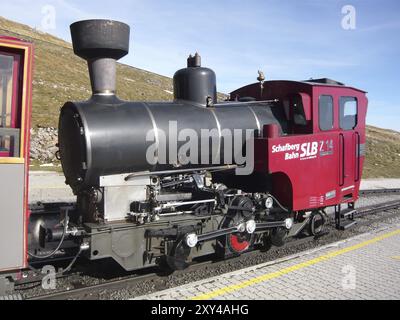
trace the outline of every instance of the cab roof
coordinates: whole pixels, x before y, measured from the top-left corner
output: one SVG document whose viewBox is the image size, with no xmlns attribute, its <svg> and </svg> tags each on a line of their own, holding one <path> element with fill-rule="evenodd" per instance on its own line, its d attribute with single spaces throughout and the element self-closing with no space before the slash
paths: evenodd
<svg viewBox="0 0 400 320">
<path fill-rule="evenodd" d="M 309 80 L 299 81 L 300 82 L 308 84 L 312 86 L 327 86 L 340 87 L 344 87 L 356 90 L 361 92 L 366 93 L 366 91 L 356 88 L 348 86 L 347 86 L 342 82 L 328 78 L 324 78 L 316 79 L 310 78 Z"/>
</svg>

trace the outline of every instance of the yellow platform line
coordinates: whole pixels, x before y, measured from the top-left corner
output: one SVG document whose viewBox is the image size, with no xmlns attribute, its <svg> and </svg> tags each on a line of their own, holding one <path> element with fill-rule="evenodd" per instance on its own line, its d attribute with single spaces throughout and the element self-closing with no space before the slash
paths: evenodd
<svg viewBox="0 0 400 320">
<path fill-rule="evenodd" d="M 345 248 L 328 253 L 307 261 L 288 267 L 287 267 L 275 272 L 269 273 L 240 282 L 237 284 L 229 285 L 223 288 L 217 289 L 204 294 L 199 295 L 191 298 L 191 300 L 206 300 L 218 297 L 223 295 L 229 293 L 263 282 L 276 278 L 280 277 L 289 273 L 302 269 L 347 253 L 367 246 L 391 237 L 396 235 L 400 235 L 400 229 L 387 233 L 376 237 Z"/>
</svg>

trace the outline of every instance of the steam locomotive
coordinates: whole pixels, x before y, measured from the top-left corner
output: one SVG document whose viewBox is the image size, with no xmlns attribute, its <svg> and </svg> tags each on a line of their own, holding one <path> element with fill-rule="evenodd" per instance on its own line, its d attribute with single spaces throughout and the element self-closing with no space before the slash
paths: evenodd
<svg viewBox="0 0 400 320">
<path fill-rule="evenodd" d="M 66 103 L 61 109 L 59 121 L 59 154 L 66 181 L 77 197 L 76 203 L 63 206 L 60 211 L 61 223 L 48 220 L 44 216 L 30 222 L 27 254 L 33 259 L 49 258 L 61 250 L 76 250 L 78 254 L 92 260 L 111 258 L 127 271 L 158 265 L 175 270 L 187 267 L 192 260 L 205 255 L 216 254 L 224 258 L 237 255 L 257 247 L 268 248 L 272 245 L 282 246 L 287 238 L 302 234 L 321 235 L 329 218 L 324 208 L 334 207 L 336 227 L 344 229 L 354 224 L 354 204 L 357 200 L 365 152 L 365 123 L 367 100 L 365 92 L 330 79 L 312 79 L 304 81 L 266 81 L 261 71 L 256 83 L 234 90 L 226 101 L 217 102 L 216 76 L 213 70 L 201 66 L 201 58 L 197 53 L 187 59 L 187 67 L 176 72 L 173 78 L 174 102 L 134 102 L 120 100 L 116 94 L 116 61 L 129 52 L 129 26 L 121 22 L 106 20 L 86 20 L 71 24 L 71 31 L 74 53 L 87 61 L 93 95 L 87 101 Z"/>
</svg>

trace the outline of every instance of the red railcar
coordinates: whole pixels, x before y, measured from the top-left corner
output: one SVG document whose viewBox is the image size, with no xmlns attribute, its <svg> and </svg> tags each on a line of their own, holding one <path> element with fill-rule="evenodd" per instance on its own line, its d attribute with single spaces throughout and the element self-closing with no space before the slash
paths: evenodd
<svg viewBox="0 0 400 320">
<path fill-rule="evenodd" d="M 357 201 L 365 153 L 365 124 L 368 100 L 364 91 L 346 86 L 341 83 L 327 79 L 320 79 L 301 82 L 291 81 L 270 81 L 264 82 L 262 91 L 259 83 L 252 84 L 231 92 L 232 99 L 239 99 L 245 97 L 252 97 L 258 100 L 278 99 L 280 103 L 277 107 L 284 108 L 287 121 L 290 127 L 286 135 L 280 135 L 274 124 L 264 126 L 263 136 L 255 140 L 255 162 L 257 171 L 271 173 L 273 178 L 273 194 L 281 200 L 282 204 L 295 211 L 307 210 L 336 205 L 342 203 L 351 203 Z"/>
<path fill-rule="evenodd" d="M 31 43 L 11 37 L 0 37 L 0 150 L 0 291 L 9 283 L 1 280 L 1 272 L 13 273 L 27 267 L 27 249 L 28 243 L 27 230 L 29 217 L 28 202 L 29 139 L 30 131 L 31 104 L 33 47 Z"/>
</svg>

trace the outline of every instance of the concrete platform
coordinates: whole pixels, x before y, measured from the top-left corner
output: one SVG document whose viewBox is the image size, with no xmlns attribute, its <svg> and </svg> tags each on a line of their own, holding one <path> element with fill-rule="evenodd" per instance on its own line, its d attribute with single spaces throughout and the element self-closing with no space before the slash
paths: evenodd
<svg viewBox="0 0 400 320">
<path fill-rule="evenodd" d="M 381 178 L 377 179 L 362 179 L 360 188 L 363 189 L 383 189 L 400 188 L 400 179 L 394 178 L 390 179 L 386 178 Z"/>
<path fill-rule="evenodd" d="M 363 235 L 279 260 L 244 269 L 144 296 L 135 299 L 187 299 L 204 300 L 211 299 L 260 300 L 287 299 L 304 300 L 327 299 L 400 299 L 400 224 L 376 232 Z"/>
<path fill-rule="evenodd" d="M 71 188 L 65 184 L 65 177 L 61 173 L 49 171 L 31 171 L 29 177 L 29 203 L 41 201 L 44 202 L 72 202 L 76 200 L 76 198 L 73 194 Z"/>
</svg>

